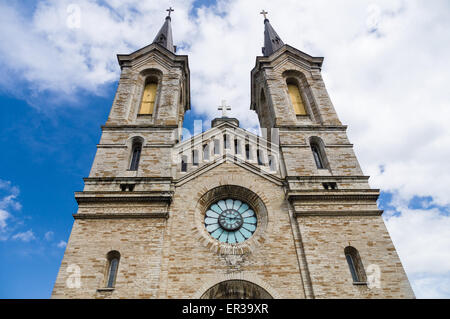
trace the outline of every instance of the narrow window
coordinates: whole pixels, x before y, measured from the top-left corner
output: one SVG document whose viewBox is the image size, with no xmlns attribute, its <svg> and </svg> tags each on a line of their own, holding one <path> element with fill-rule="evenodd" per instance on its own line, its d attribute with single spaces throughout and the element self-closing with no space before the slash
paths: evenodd
<svg viewBox="0 0 450 319">
<path fill-rule="evenodd" d="M 235 154 L 239 154 L 241 153 L 239 140 L 238 139 L 234 139 L 234 142 Z"/>
<path fill-rule="evenodd" d="M 193 166 L 198 166 L 198 152 L 197 150 L 193 150 L 192 153 L 192 162 Z"/>
<path fill-rule="evenodd" d="M 359 253 L 354 247 L 349 246 L 344 249 L 345 256 L 349 267 L 349 269 L 354 283 L 355 282 L 365 282 L 366 280 L 365 272 L 362 263 Z"/>
<path fill-rule="evenodd" d="M 107 270 L 107 274 L 106 287 L 109 288 L 114 288 L 117 275 L 119 262 L 120 258 L 120 253 L 116 251 L 112 251 L 107 254 L 108 267 Z"/>
<path fill-rule="evenodd" d="M 220 143 L 219 139 L 214 139 L 214 153 L 215 155 L 220 154 Z"/>
<path fill-rule="evenodd" d="M 157 88 L 157 84 L 156 80 L 153 79 L 146 83 L 142 97 L 141 105 L 140 107 L 139 114 L 144 115 L 151 115 L 153 114 L 156 96 Z"/>
<path fill-rule="evenodd" d="M 248 144 L 246 144 L 245 147 L 246 160 L 250 160 L 250 145 Z"/>
<path fill-rule="evenodd" d="M 224 145 L 224 149 L 230 149 L 230 138 L 228 134 L 224 134 L 223 137 Z"/>
<path fill-rule="evenodd" d="M 187 172 L 187 156 L 183 155 L 181 159 L 181 172 Z"/>
<path fill-rule="evenodd" d="M 291 82 L 287 83 L 289 95 L 296 115 L 307 115 L 303 101 L 298 87 L 296 83 Z"/>
<path fill-rule="evenodd" d="M 258 165 L 264 165 L 263 154 L 263 152 L 262 151 L 258 149 L 257 152 L 257 157 Z"/>
<path fill-rule="evenodd" d="M 312 145 L 311 143 L 311 148 L 314 158 L 316 165 L 318 169 L 323 169 L 324 167 L 322 158 L 320 152 L 320 150 L 317 144 L 313 143 Z"/>
<path fill-rule="evenodd" d="M 270 170 L 272 171 L 276 171 L 276 166 L 275 157 L 273 155 L 269 155 L 268 159 L 269 163 Z"/>
<path fill-rule="evenodd" d="M 130 170 L 133 171 L 137 171 L 138 169 L 141 153 L 142 147 L 142 143 L 140 142 L 135 142 L 133 143 L 132 152 L 132 156 L 130 166 Z"/>
<path fill-rule="evenodd" d="M 209 154 L 210 156 L 209 152 L 210 154 L 209 150 L 209 146 L 208 144 L 204 144 L 203 147 L 203 159 L 205 160 L 209 160 Z"/>
</svg>

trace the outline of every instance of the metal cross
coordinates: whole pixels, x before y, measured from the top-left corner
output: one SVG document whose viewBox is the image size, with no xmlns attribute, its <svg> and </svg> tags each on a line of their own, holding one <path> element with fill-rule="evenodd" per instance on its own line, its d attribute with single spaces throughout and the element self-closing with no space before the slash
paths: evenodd
<svg viewBox="0 0 450 319">
<path fill-rule="evenodd" d="M 226 117 L 226 113 L 227 109 L 229 111 L 231 110 L 231 106 L 227 106 L 226 104 L 226 100 L 222 100 L 222 105 L 218 107 L 218 110 L 222 111 L 222 117 Z"/>
<path fill-rule="evenodd" d="M 266 15 L 269 13 L 263 9 L 260 13 L 261 14 L 264 16 L 264 19 L 267 19 Z"/>
<path fill-rule="evenodd" d="M 171 8 L 173 7 L 168 7 L 170 8 L 165 11 L 168 11 L 168 16 L 170 17 L 171 12 L 172 12 L 175 10 Z"/>
</svg>

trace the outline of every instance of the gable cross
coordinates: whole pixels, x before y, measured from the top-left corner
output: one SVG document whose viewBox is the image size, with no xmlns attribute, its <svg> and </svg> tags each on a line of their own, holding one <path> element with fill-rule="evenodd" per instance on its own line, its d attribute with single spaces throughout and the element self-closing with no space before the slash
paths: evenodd
<svg viewBox="0 0 450 319">
<path fill-rule="evenodd" d="M 265 20 L 267 19 L 266 15 L 269 13 L 263 9 L 263 10 L 259 13 L 263 15 Z"/>
<path fill-rule="evenodd" d="M 222 111 L 222 117 L 224 118 L 226 117 L 226 113 L 227 109 L 229 111 L 231 110 L 231 106 L 227 106 L 226 104 L 226 100 L 222 100 L 222 105 L 217 108 L 219 109 L 217 110 Z"/>
<path fill-rule="evenodd" d="M 172 12 L 175 10 L 171 8 L 173 7 L 168 7 L 170 8 L 165 11 L 168 11 L 168 16 L 170 17 L 171 12 Z"/>
</svg>

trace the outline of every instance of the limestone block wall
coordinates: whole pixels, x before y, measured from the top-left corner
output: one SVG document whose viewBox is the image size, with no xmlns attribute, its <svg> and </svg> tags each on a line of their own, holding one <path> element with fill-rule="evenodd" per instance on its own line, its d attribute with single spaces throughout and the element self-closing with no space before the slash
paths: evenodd
<svg viewBox="0 0 450 319">
<path fill-rule="evenodd" d="M 285 48 L 270 57 L 256 59 L 264 66 L 254 73 L 254 78 L 255 92 L 251 99 L 256 99 L 255 105 L 260 105 L 260 91 L 264 90 L 267 100 L 267 104 L 273 111 L 276 126 L 290 126 L 310 124 L 335 125 L 341 125 L 341 124 L 327 91 L 319 69 L 306 59 L 302 59 L 299 55 L 293 56 L 294 51 L 301 52 L 294 49 Z M 292 108 L 287 90 L 286 81 L 288 77 L 297 79 L 309 116 L 305 117 L 296 116 Z M 265 119 L 264 116 L 271 116 L 269 112 L 266 114 L 259 114 L 260 123 L 271 123 L 271 119 Z"/>
<path fill-rule="evenodd" d="M 157 298 L 160 284 L 162 253 L 166 223 L 166 219 L 162 218 L 135 219 L 129 218 L 127 219 L 89 219 L 83 220 L 79 219 L 74 222 L 73 228 L 53 291 L 52 298 Z M 105 288 L 105 281 L 107 262 L 106 256 L 108 252 L 116 249 L 120 254 L 120 259 L 116 281 L 116 288 L 111 291 L 102 291 L 97 289 Z M 66 283 L 70 275 L 74 274 L 74 267 L 79 267 L 81 278 L 80 287 L 69 288 Z"/>
<path fill-rule="evenodd" d="M 128 66 L 123 68 L 121 74 L 115 97 L 107 123 L 108 125 L 141 124 L 147 124 L 175 126 L 182 120 L 187 97 L 184 91 L 187 86 L 186 80 L 189 75 L 185 74 L 183 65 L 172 61 L 156 50 L 148 53 L 138 58 Z M 142 116 L 138 115 L 146 77 L 150 75 L 158 77 L 158 86 L 154 111 L 151 116 Z"/>
<path fill-rule="evenodd" d="M 298 217 L 297 221 L 302 235 L 303 243 L 314 292 L 315 298 L 414 298 L 414 295 L 400 261 L 381 217 L 377 216 L 326 216 L 318 217 Z M 344 248 L 350 245 L 358 250 L 367 275 L 376 275 L 376 270 L 380 269 L 380 286 L 370 288 L 366 285 L 354 285 L 344 253 Z"/>
<path fill-rule="evenodd" d="M 173 202 L 170 209 L 171 215 L 167 222 L 167 233 L 164 250 L 165 254 L 160 296 L 164 298 L 182 298 L 199 297 L 208 289 L 218 282 L 228 279 L 242 279 L 250 281 L 264 287 L 275 298 L 304 298 L 304 291 L 291 228 L 287 205 L 282 188 L 263 178 L 231 163 L 224 163 L 176 188 Z M 228 254 L 226 249 L 214 246 L 214 239 L 209 240 L 200 230 L 204 228 L 203 212 L 198 206 L 198 200 L 207 192 L 222 185 L 235 185 L 247 188 L 258 195 L 264 203 L 267 209 L 267 225 L 258 240 L 249 246 L 250 252 L 242 254 Z M 261 230 L 265 227 L 259 224 Z"/>
<path fill-rule="evenodd" d="M 127 131 L 112 131 L 104 130 L 91 170 L 89 177 L 166 177 L 171 176 L 171 170 L 172 146 L 174 142 L 175 131 L 172 129 L 164 129 L 159 131 L 147 130 L 134 130 L 130 129 Z M 144 141 L 140 158 L 139 167 L 137 171 L 129 171 L 132 148 L 132 140 L 137 137 L 143 138 Z"/>
</svg>

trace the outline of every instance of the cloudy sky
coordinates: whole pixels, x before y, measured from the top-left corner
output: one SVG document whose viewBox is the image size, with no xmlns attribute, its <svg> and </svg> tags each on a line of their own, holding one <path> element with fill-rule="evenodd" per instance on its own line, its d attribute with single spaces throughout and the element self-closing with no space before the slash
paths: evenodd
<svg viewBox="0 0 450 319">
<path fill-rule="evenodd" d="M 323 77 L 341 121 L 349 126 L 348 133 L 365 174 L 371 176 L 370 185 L 383 191 L 379 204 L 385 210 L 384 219 L 418 298 L 450 297 L 450 127 L 447 123 L 450 117 L 450 3 L 446 0 L 421 1 L 417 0 L 362 0 L 320 1 L 292 0 L 275 1 L 257 0 L 204 1 L 104 0 L 12 1 L 0 0 L 0 65 L 2 72 L 0 79 L 0 228 L 0 298 L 49 298 L 70 231 L 76 207 L 72 192 L 83 189 L 82 178 L 88 175 L 100 135 L 100 127 L 106 120 L 114 95 L 120 70 L 116 58 L 116 53 L 130 53 L 150 43 L 163 23 L 166 7 L 174 7 L 172 26 L 179 54 L 188 54 L 191 73 L 192 110 L 187 114 L 186 125 L 189 129 L 194 119 L 209 120 L 219 114 L 215 107 L 225 98 L 233 108 L 232 115 L 238 117 L 245 128 L 258 128 L 257 116 L 250 109 L 250 72 L 263 44 L 263 18 L 259 13 L 263 8 L 269 12 L 269 19 L 284 42 L 314 56 L 324 56 Z"/>
</svg>

